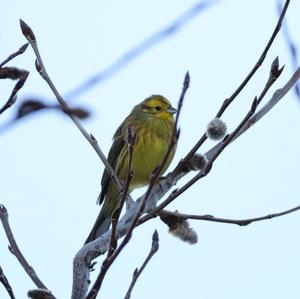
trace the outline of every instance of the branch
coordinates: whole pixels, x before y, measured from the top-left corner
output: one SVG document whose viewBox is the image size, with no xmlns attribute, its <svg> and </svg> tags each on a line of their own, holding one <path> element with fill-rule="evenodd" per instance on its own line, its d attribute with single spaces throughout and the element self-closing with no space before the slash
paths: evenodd
<svg viewBox="0 0 300 299">
<path fill-rule="evenodd" d="M 259 217 L 243 219 L 231 219 L 221 218 L 210 215 L 203 215 L 185 214 L 176 212 L 172 212 L 164 210 L 160 212 L 164 215 L 162 216 L 167 216 L 176 218 L 184 220 L 192 219 L 193 220 L 198 220 L 214 222 L 222 223 L 233 224 L 241 226 L 246 226 L 254 222 L 262 221 L 267 220 L 278 217 L 295 212 L 300 210 L 300 206 L 296 206 L 296 207 L 281 212 L 275 213 L 274 213 Z"/>
<path fill-rule="evenodd" d="M 108 251 L 107 258 L 109 258 L 113 253 L 117 247 L 116 229 L 121 213 L 123 207 L 129 190 L 130 184 L 134 174 L 132 168 L 132 163 L 134 146 L 136 141 L 136 134 L 133 130 L 131 126 L 130 128 L 129 126 L 127 134 L 128 138 L 127 142 L 128 150 L 128 168 L 126 177 L 123 190 L 122 191 L 120 195 L 120 202 L 118 206 L 115 210 L 112 215 L 112 230 L 110 246 Z"/>
<path fill-rule="evenodd" d="M 0 107 L 0 115 L 6 110 L 9 108 L 16 102 L 17 96 L 18 91 L 22 88 L 30 72 L 13 67 L 3 67 L 5 68 L 0 68 L 0 79 L 9 79 L 14 80 L 18 79 L 18 81 L 15 85 L 7 101 L 1 109 Z"/>
<path fill-rule="evenodd" d="M 105 253 L 109 248 L 111 237 L 111 230 L 109 230 L 98 238 L 82 247 L 77 253 L 73 261 L 73 274 L 72 299 L 82 299 L 86 296 L 88 289 L 90 278 L 90 264 L 95 258 Z M 176 176 L 168 176 L 158 181 L 158 182 L 154 187 L 148 200 L 149 200 L 145 208 L 145 212 L 151 211 L 159 199 L 167 193 L 170 188 L 176 184 L 180 178 L 182 178 L 183 174 L 179 174 Z M 132 202 L 129 209 L 127 210 L 118 223 L 117 228 L 116 235 L 118 239 L 124 236 L 129 230 L 133 220 L 139 210 L 141 202 L 145 196 L 141 196 L 136 202 Z"/>
<path fill-rule="evenodd" d="M 164 28 L 148 37 L 122 55 L 115 61 L 103 70 L 93 76 L 73 89 L 64 96 L 65 99 L 70 100 L 77 96 L 78 96 L 94 86 L 103 82 L 113 76 L 120 71 L 131 62 L 160 42 L 175 34 L 180 30 L 190 21 L 199 14 L 218 2 L 218 0 L 208 0 L 204 1 L 200 1 Z M 76 109 L 72 108 L 72 113 L 79 118 L 85 118 L 89 113 L 83 108 Z M 0 128 L 0 132 L 8 129 L 18 121 L 20 117 L 17 117 L 12 120 Z M 45 109 L 50 108 L 58 108 L 42 103 L 42 99 L 39 97 L 34 100 L 44 105 L 41 108 Z M 40 111 L 43 109 L 34 109 L 20 116 L 27 116 L 31 113 Z"/>
<path fill-rule="evenodd" d="M 275 28 L 269 40 L 260 57 L 254 66 L 246 77 L 243 81 L 229 98 L 225 99 L 215 117 L 220 118 L 229 106 L 239 94 L 248 83 L 253 76 L 262 64 L 275 38 L 280 30 L 284 18 L 289 4 L 291 0 L 286 0 L 285 4 L 282 10 Z M 206 133 L 204 134 L 193 147 L 184 158 L 183 158 L 174 171 L 179 172 L 180 170 L 186 163 L 196 152 L 203 144 L 207 139 Z"/>
<path fill-rule="evenodd" d="M 214 162 L 228 145 L 235 139 L 239 136 L 242 129 L 247 123 L 254 114 L 258 106 L 259 105 L 269 89 L 278 78 L 282 72 L 283 67 L 279 69 L 279 62 L 277 57 L 272 63 L 268 79 L 259 97 L 255 97 L 251 105 L 250 109 L 244 118 L 232 133 L 227 135 L 218 145 L 212 155 L 207 155 L 206 153 L 207 162 L 203 168 L 190 180 L 186 183 L 180 188 L 170 194 L 167 199 L 146 215 L 140 220 L 139 225 L 150 219 L 157 216 L 157 214 L 173 201 L 184 192 L 188 189 L 200 179 L 204 178 L 211 170 Z M 174 169 L 177 171 L 177 167 Z"/>
<path fill-rule="evenodd" d="M 123 240 L 119 247 L 105 259 L 102 265 L 101 270 L 93 286 L 90 291 L 86 297 L 86 299 L 95 299 L 100 289 L 105 276 L 108 270 L 113 263 L 129 241 L 132 235 L 132 233 L 137 224 L 140 217 L 144 212 L 145 207 L 152 190 L 155 184 L 159 178 L 164 167 L 167 161 L 170 154 L 177 142 L 177 126 L 185 95 L 189 87 L 190 79 L 188 71 L 185 76 L 182 91 L 178 103 L 176 116 L 172 132 L 170 141 L 166 152 L 160 164 L 155 169 L 151 175 L 149 184 L 146 192 L 143 198 L 140 203 L 135 215 Z"/>
<path fill-rule="evenodd" d="M 4 229 L 8 240 L 10 245 L 9 248 L 10 252 L 16 257 L 22 266 L 23 268 L 38 288 L 47 289 L 47 288 L 44 284 L 39 278 L 32 266 L 29 265 L 29 264 L 21 252 L 17 244 L 10 227 L 8 219 L 8 215 L 7 210 L 4 205 L 0 204 L 0 218 Z"/>
<path fill-rule="evenodd" d="M 155 230 L 152 236 L 152 245 L 149 253 L 145 260 L 140 269 L 136 268 L 134 271 L 132 280 L 128 290 L 126 294 L 124 299 L 130 299 L 132 291 L 137 281 L 137 280 L 147 265 L 150 260 L 158 250 L 159 248 L 159 237 L 157 231 Z"/>
<path fill-rule="evenodd" d="M 5 64 L 19 55 L 23 54 L 27 48 L 29 44 L 27 43 L 25 44 L 18 49 L 17 51 L 10 55 L 1 63 L 0 64 L 0 68 L 2 68 Z"/>
<path fill-rule="evenodd" d="M 270 100 L 257 112 L 251 117 L 237 135 L 234 140 L 240 136 L 256 123 L 272 109 L 293 87 L 300 78 L 300 66 L 285 85 L 281 88 L 276 90 Z M 221 143 L 216 144 L 213 148 L 206 152 L 206 155 L 208 158 L 212 156 L 219 147 Z"/>
<path fill-rule="evenodd" d="M 92 260 L 106 252 L 109 247 L 111 236 L 111 231 L 109 230 L 99 238 L 81 248 L 74 258 L 73 265 L 73 276 L 72 299 L 81 299 L 85 297 L 88 289 L 90 273 L 89 270 L 89 266 Z M 256 113 L 248 120 L 235 138 L 239 137 L 243 133 L 251 127 L 272 109 L 286 94 L 300 78 L 300 67 L 293 75 L 289 81 L 280 89 L 275 92 L 270 100 Z M 162 179 L 154 186 L 145 209 L 144 213 L 151 213 L 159 200 L 184 176 L 191 170 L 194 170 L 192 166 L 189 170 L 185 166 L 180 173 L 176 173 L 172 172 Z M 133 203 L 120 220 L 117 227 L 116 235 L 120 238 L 124 236 L 128 230 L 133 219 L 139 207 L 139 204 L 143 197 L 143 196 Z M 220 142 L 205 154 L 209 157 L 213 156 L 223 142 Z M 147 215 L 139 220 L 139 225 L 144 219 Z M 175 189 L 170 195 L 177 191 Z"/>
<path fill-rule="evenodd" d="M 2 269 L 0 265 L 0 281 L 3 285 L 9 295 L 11 299 L 15 299 L 15 297 L 11 286 Z"/>
<path fill-rule="evenodd" d="M 34 34 L 32 30 L 24 21 L 20 19 L 20 24 L 22 32 L 30 44 L 35 53 L 36 57 L 36 68 L 40 75 L 46 82 L 52 91 L 62 108 L 66 112 L 72 110 L 67 104 L 62 97 L 56 88 L 54 84 L 47 73 L 40 54 L 38 48 L 36 39 Z M 105 167 L 120 190 L 122 187 L 122 183 L 109 163 L 106 158 L 99 146 L 96 139 L 93 135 L 88 133 L 77 118 L 71 113 L 67 113 L 67 114 L 86 139 L 91 145 L 96 152 L 103 163 Z"/>
<path fill-rule="evenodd" d="M 299 63 L 297 48 L 297 47 L 290 34 L 287 22 L 286 20 L 283 24 L 283 30 L 282 30 L 284 37 L 286 41 L 286 44 L 290 53 L 291 60 L 293 69 L 296 70 L 297 67 Z M 300 84 L 298 83 L 296 83 L 294 89 L 295 93 L 298 99 L 299 101 L 300 99 Z M 281 1 L 279 0 L 277 2 L 277 8 L 279 13 L 280 13 L 282 6 Z"/>
</svg>

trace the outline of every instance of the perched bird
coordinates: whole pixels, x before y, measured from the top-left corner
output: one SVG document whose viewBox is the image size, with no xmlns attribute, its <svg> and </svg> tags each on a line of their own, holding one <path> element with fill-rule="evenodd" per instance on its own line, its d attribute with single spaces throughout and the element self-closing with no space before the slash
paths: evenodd
<svg viewBox="0 0 300 299">
<path fill-rule="evenodd" d="M 132 163 L 133 176 L 129 188 L 129 193 L 135 189 L 149 184 L 150 176 L 156 167 L 160 165 L 166 153 L 171 140 L 174 124 L 173 114 L 176 113 L 176 109 L 172 107 L 169 101 L 164 97 L 160 95 L 152 95 L 134 107 L 130 114 L 124 120 L 115 133 L 113 139 L 113 143 L 108 155 L 108 161 L 120 179 L 124 182 L 126 178 L 128 170 L 128 157 L 129 159 L 127 138 L 128 132 L 128 128 L 131 127 L 135 134 L 135 143 L 133 148 Z M 120 193 L 115 183 L 110 177 L 109 172 L 105 169 L 102 177 L 101 184 L 102 189 L 97 202 L 100 204 L 104 201 L 102 208 L 94 226 L 85 243 L 89 243 L 107 231 L 111 223 L 111 217 L 114 210 L 119 204 Z M 175 152 L 176 146 L 174 146 L 162 170 L 161 175 L 165 172 L 172 160 Z"/>
</svg>

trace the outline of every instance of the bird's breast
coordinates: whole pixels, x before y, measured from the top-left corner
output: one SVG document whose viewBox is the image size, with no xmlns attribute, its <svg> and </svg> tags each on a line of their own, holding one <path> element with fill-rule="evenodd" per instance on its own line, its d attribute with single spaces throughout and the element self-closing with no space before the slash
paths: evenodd
<svg viewBox="0 0 300 299">
<path fill-rule="evenodd" d="M 131 188 L 133 189 L 147 185 L 149 182 L 150 176 L 156 167 L 160 165 L 167 151 L 169 145 L 172 132 L 173 128 L 173 124 L 169 122 L 163 122 L 151 123 L 152 126 L 145 126 L 141 129 L 139 126 L 135 128 L 136 137 L 136 141 L 134 145 L 132 163 L 132 168 L 134 175 L 131 184 Z M 168 160 L 165 165 L 161 174 L 163 174 L 168 167 L 172 160 L 174 155 L 174 149 L 169 156 Z M 126 169 L 126 173 L 119 174 L 121 179 L 125 180 L 127 172 L 127 167 Z M 128 164 L 128 157 L 127 159 L 126 158 Z"/>
</svg>

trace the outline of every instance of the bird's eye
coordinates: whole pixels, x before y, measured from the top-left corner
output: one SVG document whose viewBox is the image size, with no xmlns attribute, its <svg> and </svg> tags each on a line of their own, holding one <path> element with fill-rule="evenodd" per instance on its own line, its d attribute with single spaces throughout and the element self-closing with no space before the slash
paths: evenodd
<svg viewBox="0 0 300 299">
<path fill-rule="evenodd" d="M 161 107 L 159 106 L 155 106 L 155 109 L 158 111 L 162 110 L 161 109 Z"/>
</svg>

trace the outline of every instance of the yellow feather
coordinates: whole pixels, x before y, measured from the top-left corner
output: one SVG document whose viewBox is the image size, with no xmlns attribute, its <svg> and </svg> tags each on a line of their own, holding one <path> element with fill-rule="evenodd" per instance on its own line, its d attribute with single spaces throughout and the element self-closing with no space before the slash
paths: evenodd
<svg viewBox="0 0 300 299">
<path fill-rule="evenodd" d="M 136 188 L 144 186 L 149 183 L 150 176 L 155 168 L 160 165 L 165 155 L 169 145 L 174 125 L 173 113 L 176 111 L 167 99 L 162 96 L 157 95 L 153 95 L 137 105 L 119 127 L 114 136 L 114 141 L 108 156 L 108 160 L 121 180 L 125 181 L 128 171 L 128 155 L 127 134 L 129 125 L 133 129 L 136 135 L 136 140 L 133 151 L 132 168 L 134 175 L 129 188 L 130 192 Z M 117 207 L 119 200 L 119 193 L 117 187 L 113 181 L 109 179 L 109 175 L 105 169 L 102 180 L 102 190 L 100 196 L 100 203 L 104 198 L 104 203 L 93 229 L 87 239 L 86 243 L 91 241 L 108 230 L 111 220 L 112 211 Z M 162 171 L 161 175 L 166 171 L 173 158 L 176 148 L 174 147 Z"/>
</svg>

